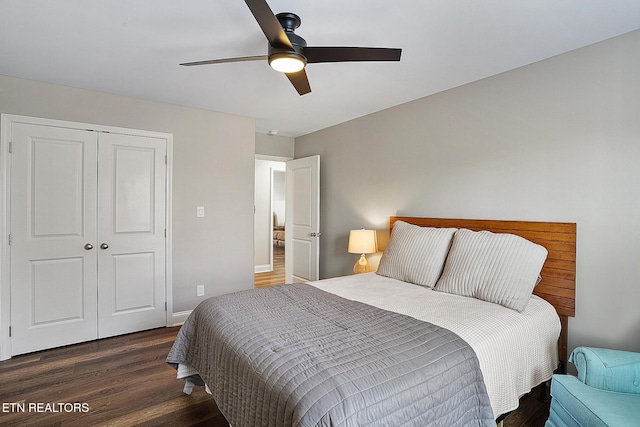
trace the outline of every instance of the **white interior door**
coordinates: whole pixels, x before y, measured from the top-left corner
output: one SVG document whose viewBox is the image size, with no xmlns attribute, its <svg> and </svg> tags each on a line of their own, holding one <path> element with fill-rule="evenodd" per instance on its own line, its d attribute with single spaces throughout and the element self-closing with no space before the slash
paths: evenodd
<svg viewBox="0 0 640 427">
<path fill-rule="evenodd" d="M 7 120 L 3 116 L 3 144 L 7 133 L 10 143 L 9 228 L 9 262 L 3 256 L 2 265 L 10 268 L 9 280 L 0 284 L 2 292 L 2 313 L 10 313 L 10 333 L 6 336 L 11 348 L 7 353 L 3 344 L 1 357 L 19 354 L 167 325 L 167 265 L 169 267 L 166 223 L 168 184 L 167 155 L 171 139 L 164 134 L 132 135 L 114 132 L 114 128 L 87 130 L 85 125 L 31 118 Z"/>
<path fill-rule="evenodd" d="M 97 133 L 93 132 L 20 123 L 12 123 L 11 211 L 11 338 L 12 354 L 18 354 L 95 339 L 96 335 L 96 298 L 97 288 L 96 239 Z"/>
<path fill-rule="evenodd" d="M 99 143 L 99 178 L 98 249 L 98 334 L 100 338 L 142 330 L 166 325 L 165 300 L 165 214 L 166 140 L 157 138 L 101 133 Z"/>
<path fill-rule="evenodd" d="M 319 252 L 320 232 L 319 228 L 320 220 L 320 156 L 313 156 L 304 158 L 287 161 L 286 176 L 285 255 L 285 283 L 292 283 L 319 280 Z"/>
</svg>

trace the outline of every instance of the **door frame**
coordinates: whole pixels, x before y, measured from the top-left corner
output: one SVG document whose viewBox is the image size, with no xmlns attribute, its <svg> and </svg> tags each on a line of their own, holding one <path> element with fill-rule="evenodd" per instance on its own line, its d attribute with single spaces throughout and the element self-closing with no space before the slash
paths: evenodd
<svg viewBox="0 0 640 427">
<path fill-rule="evenodd" d="M 34 117 L 1 113 L 0 118 L 0 360 L 10 359 L 11 355 L 10 324 L 11 320 L 11 291 L 10 252 L 9 237 L 11 228 L 10 219 L 11 161 L 10 147 L 11 141 L 11 128 L 13 123 L 19 123 L 105 132 L 160 138 L 167 141 L 166 175 L 165 188 L 166 195 L 165 216 L 166 237 L 165 242 L 165 276 L 166 320 L 165 325 L 173 325 L 172 260 L 172 183 L 173 161 L 173 134 L 166 133 L 109 126 Z"/>
<path fill-rule="evenodd" d="M 270 244 L 270 252 L 268 269 L 264 269 L 264 265 L 255 265 L 255 242 L 254 245 L 254 274 L 255 274 L 273 271 L 274 267 L 273 254 L 273 234 L 271 231 L 269 240 Z M 280 162 L 285 165 L 283 172 L 286 172 L 286 162 L 294 159 L 290 157 L 275 156 L 256 154 L 255 156 L 255 160 L 263 160 L 267 161 Z M 271 167 L 270 174 L 270 211 L 273 212 L 273 185 L 274 181 L 273 176 L 274 169 Z M 254 188 L 254 242 L 256 237 L 255 222 L 255 216 L 256 212 L 255 205 L 256 190 Z M 272 218 L 270 221 L 270 229 L 273 229 Z M 286 194 L 285 196 L 285 204 L 286 202 Z M 255 172 L 255 166 L 254 168 L 254 174 Z"/>
</svg>

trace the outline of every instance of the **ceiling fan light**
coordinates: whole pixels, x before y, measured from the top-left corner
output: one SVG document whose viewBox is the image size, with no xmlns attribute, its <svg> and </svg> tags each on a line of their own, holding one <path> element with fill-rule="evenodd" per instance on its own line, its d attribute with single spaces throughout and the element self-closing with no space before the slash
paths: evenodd
<svg viewBox="0 0 640 427">
<path fill-rule="evenodd" d="M 301 55 L 295 52 L 279 52 L 281 53 L 276 53 L 269 56 L 269 63 L 272 68 L 277 71 L 284 73 L 293 73 L 297 72 L 301 70 L 306 66 L 306 62 L 305 58 Z"/>
</svg>

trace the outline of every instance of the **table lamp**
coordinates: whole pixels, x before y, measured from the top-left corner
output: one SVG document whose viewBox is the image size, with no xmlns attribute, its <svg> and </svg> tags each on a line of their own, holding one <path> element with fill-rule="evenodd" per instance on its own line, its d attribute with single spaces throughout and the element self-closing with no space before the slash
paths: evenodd
<svg viewBox="0 0 640 427">
<path fill-rule="evenodd" d="M 376 230 L 368 230 L 362 229 L 360 230 L 351 230 L 349 235 L 348 252 L 351 253 L 358 253 L 362 255 L 355 264 L 353 270 L 354 274 L 364 273 L 372 271 L 371 266 L 365 255 L 377 252 L 378 251 L 376 234 Z"/>
</svg>

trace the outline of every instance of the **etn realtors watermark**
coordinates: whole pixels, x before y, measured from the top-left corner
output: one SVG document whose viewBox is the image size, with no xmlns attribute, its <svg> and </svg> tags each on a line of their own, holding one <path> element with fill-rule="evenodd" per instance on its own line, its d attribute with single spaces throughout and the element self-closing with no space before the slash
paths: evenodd
<svg viewBox="0 0 640 427">
<path fill-rule="evenodd" d="M 72 403 L 58 402 L 3 402 L 0 410 L 4 413 L 87 413 L 90 409 L 88 403 L 82 403 L 76 402 Z"/>
</svg>

